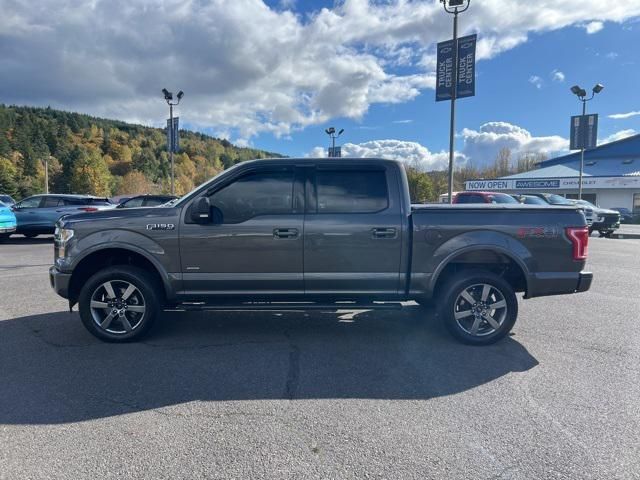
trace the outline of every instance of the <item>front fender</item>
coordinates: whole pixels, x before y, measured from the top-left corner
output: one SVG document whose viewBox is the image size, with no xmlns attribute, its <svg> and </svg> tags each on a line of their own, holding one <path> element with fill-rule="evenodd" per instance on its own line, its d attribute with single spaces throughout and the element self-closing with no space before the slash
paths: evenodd
<svg viewBox="0 0 640 480">
<path fill-rule="evenodd" d="M 156 269 L 163 283 L 168 298 L 173 298 L 175 291 L 174 285 L 180 280 L 180 275 L 169 273 L 181 270 L 171 266 L 179 263 L 179 259 L 170 258 L 163 247 L 157 242 L 147 236 L 127 230 L 114 229 L 106 231 L 99 231 L 81 238 L 70 246 L 67 256 L 67 262 L 58 266 L 63 271 L 73 272 L 78 265 L 89 256 L 97 252 L 109 249 L 117 249 L 126 250 L 141 256 L 150 262 Z"/>
</svg>

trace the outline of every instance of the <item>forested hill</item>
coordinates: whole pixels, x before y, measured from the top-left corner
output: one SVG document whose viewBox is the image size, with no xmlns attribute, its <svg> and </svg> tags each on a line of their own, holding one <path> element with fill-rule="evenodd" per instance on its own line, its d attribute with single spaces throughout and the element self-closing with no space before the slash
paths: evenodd
<svg viewBox="0 0 640 480">
<path fill-rule="evenodd" d="M 170 190 L 170 164 L 166 146 L 166 136 L 163 130 L 47 108 L 20 107 L 0 105 L 0 193 L 7 193 L 18 198 L 44 192 L 44 164 L 48 158 L 49 190 L 56 193 L 87 193 L 107 196 L 151 192 L 166 192 Z M 281 155 L 254 149 L 237 147 L 226 141 L 195 132 L 180 131 L 180 151 L 174 155 L 177 194 L 185 193 L 222 170 L 240 161 L 256 158 L 276 157 Z"/>
</svg>

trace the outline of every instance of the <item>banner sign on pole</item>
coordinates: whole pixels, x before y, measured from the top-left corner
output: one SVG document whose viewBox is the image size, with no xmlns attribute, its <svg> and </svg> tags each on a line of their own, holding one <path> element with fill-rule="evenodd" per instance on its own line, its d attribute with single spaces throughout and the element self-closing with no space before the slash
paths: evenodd
<svg viewBox="0 0 640 480">
<path fill-rule="evenodd" d="M 171 119 L 167 119 L 167 126 L 166 130 L 167 134 L 167 140 L 168 150 L 174 152 L 178 152 L 179 148 L 179 117 L 173 117 L 173 126 L 171 126 Z"/>
<path fill-rule="evenodd" d="M 328 152 L 328 157 L 331 158 L 340 158 L 341 156 L 341 147 L 339 146 L 335 147 L 329 147 Z"/>
<path fill-rule="evenodd" d="M 591 149 L 597 147 L 598 114 L 571 116 L 570 141 L 570 150 Z"/>
<path fill-rule="evenodd" d="M 475 62 L 477 34 L 458 38 L 458 72 L 456 98 L 463 98 L 475 95 Z M 436 91 L 436 101 L 451 100 L 451 91 L 453 75 L 453 40 L 438 43 L 437 48 L 437 68 Z"/>
</svg>

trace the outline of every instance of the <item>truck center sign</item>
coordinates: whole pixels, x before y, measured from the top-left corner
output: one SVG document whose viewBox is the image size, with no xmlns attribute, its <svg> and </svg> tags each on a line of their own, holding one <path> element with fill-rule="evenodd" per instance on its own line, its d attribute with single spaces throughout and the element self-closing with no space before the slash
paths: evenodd
<svg viewBox="0 0 640 480">
<path fill-rule="evenodd" d="M 564 189 L 578 188 L 578 177 L 567 177 L 565 178 L 514 179 L 472 180 L 465 182 L 465 189 L 468 191 L 497 191 L 501 190 L 516 191 L 536 190 L 549 191 Z M 640 176 L 616 177 L 583 177 L 583 188 L 601 189 L 612 188 L 640 188 Z"/>
</svg>

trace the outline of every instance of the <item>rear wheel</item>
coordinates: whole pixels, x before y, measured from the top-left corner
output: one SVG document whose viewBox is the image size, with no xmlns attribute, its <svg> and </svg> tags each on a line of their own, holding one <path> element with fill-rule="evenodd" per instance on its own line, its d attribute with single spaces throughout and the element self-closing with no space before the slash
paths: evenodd
<svg viewBox="0 0 640 480">
<path fill-rule="evenodd" d="M 161 305 L 156 292 L 160 290 L 153 278 L 140 268 L 128 266 L 113 266 L 98 272 L 89 279 L 81 290 L 79 298 L 79 309 L 82 322 L 89 332 L 102 340 L 110 342 L 129 342 L 141 339 L 153 325 L 160 310 Z"/>
<path fill-rule="evenodd" d="M 476 345 L 485 345 L 493 343 L 503 338 L 510 332 L 517 318 L 518 304 L 514 289 L 502 278 L 488 271 L 474 270 L 466 270 L 456 274 L 443 286 L 444 300 L 439 311 L 446 327 L 453 336 L 464 343 Z"/>
</svg>

